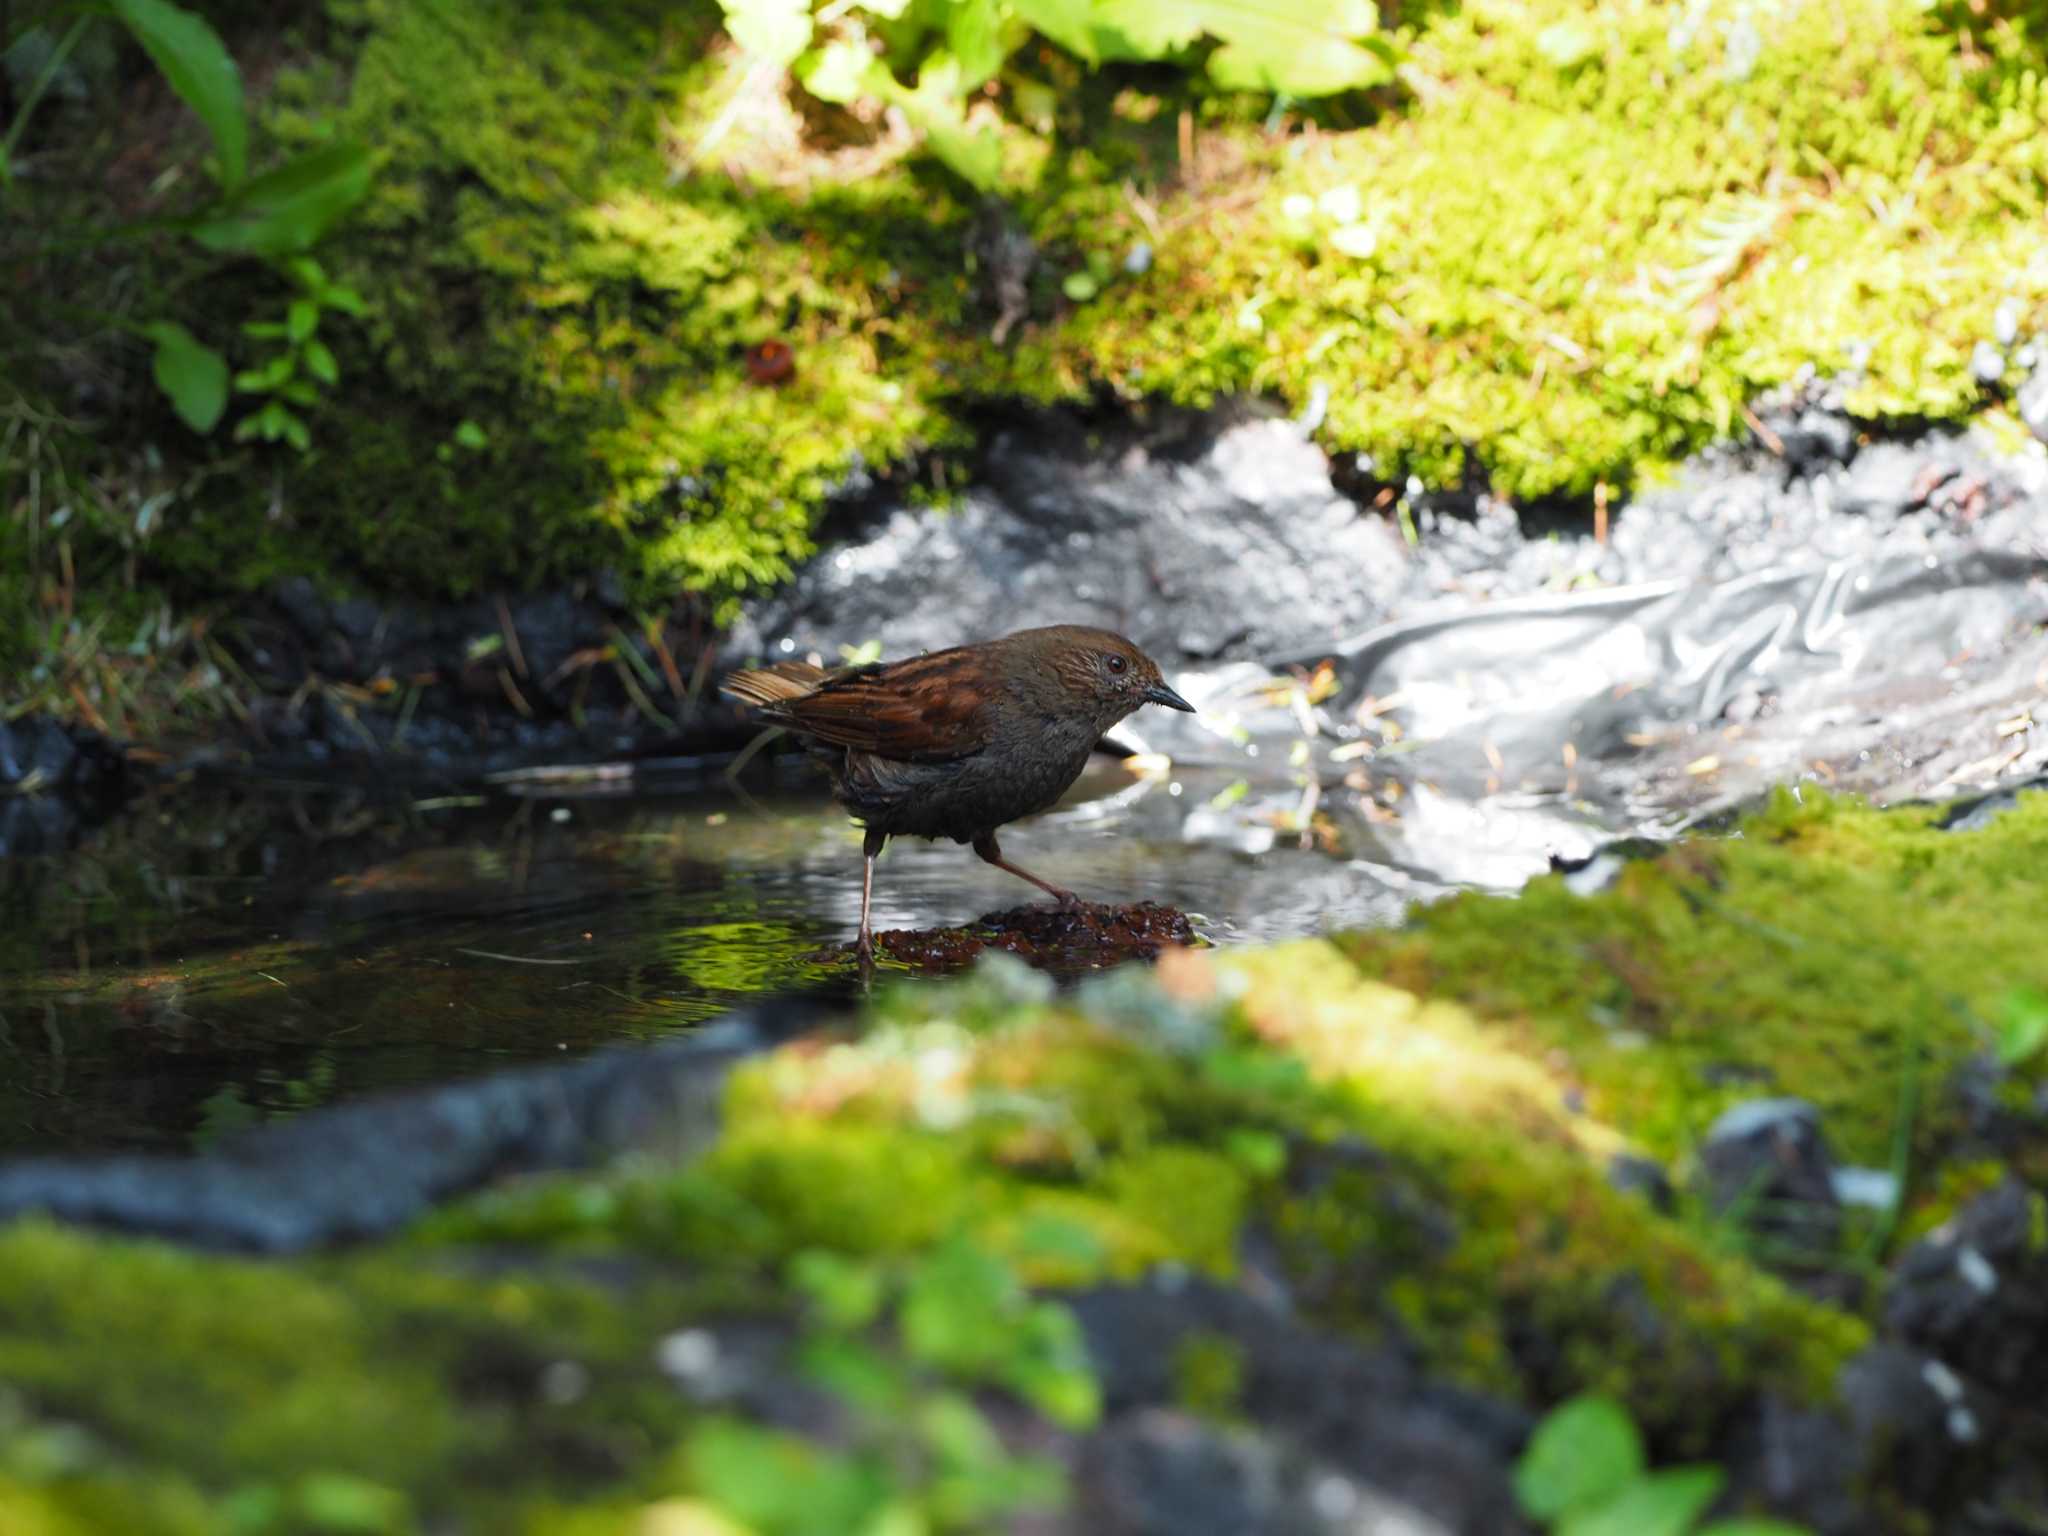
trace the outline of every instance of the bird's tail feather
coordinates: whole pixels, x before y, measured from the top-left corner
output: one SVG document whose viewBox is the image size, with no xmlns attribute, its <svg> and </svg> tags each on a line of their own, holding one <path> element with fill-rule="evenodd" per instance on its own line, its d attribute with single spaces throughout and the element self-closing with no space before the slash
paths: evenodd
<svg viewBox="0 0 2048 1536">
<path fill-rule="evenodd" d="M 814 691 L 829 675 L 823 668 L 804 662 L 782 662 L 764 668 L 739 671 L 726 678 L 720 685 L 721 692 L 737 701 L 758 707 L 770 707 L 803 697 Z"/>
</svg>

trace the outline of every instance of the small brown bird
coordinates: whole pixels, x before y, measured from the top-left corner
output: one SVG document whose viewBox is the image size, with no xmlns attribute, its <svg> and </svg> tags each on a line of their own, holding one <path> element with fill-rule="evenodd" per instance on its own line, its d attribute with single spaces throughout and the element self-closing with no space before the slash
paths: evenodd
<svg viewBox="0 0 2048 1536">
<path fill-rule="evenodd" d="M 837 799 L 866 827 L 859 950 L 872 955 L 870 913 L 875 860 L 891 835 L 969 842 L 980 858 L 1036 885 L 1070 907 L 1080 898 L 1004 859 L 995 829 L 1053 806 L 1080 775 L 1101 734 L 1148 702 L 1192 713 L 1194 708 L 1165 683 L 1157 665 L 1126 637 L 1102 629 L 1054 625 L 893 662 L 830 670 L 796 661 L 735 673 L 720 690 L 800 737 L 830 765 Z"/>
</svg>

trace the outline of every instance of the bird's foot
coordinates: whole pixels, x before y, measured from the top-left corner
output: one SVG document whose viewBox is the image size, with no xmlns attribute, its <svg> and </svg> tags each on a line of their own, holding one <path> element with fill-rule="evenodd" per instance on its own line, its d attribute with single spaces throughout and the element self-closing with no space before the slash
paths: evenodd
<svg viewBox="0 0 2048 1536">
<path fill-rule="evenodd" d="M 1055 898 L 1058 909 L 1066 911 L 1077 911 L 1088 905 L 1076 893 L 1062 888 L 1052 887 L 1049 889 Z"/>
</svg>

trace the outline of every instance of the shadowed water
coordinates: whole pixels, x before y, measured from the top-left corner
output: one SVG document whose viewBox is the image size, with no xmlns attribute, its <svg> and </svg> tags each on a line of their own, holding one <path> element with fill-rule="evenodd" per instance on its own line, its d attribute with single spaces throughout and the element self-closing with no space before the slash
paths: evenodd
<svg viewBox="0 0 2048 1536">
<path fill-rule="evenodd" d="M 178 794 L 108 827 L 68 859 L 0 865 L 0 1152 L 198 1147 L 252 1122 L 392 1086 L 439 1081 L 673 1032 L 768 995 L 850 993 L 860 982 L 847 954 L 859 909 L 859 834 L 807 776 L 777 768 L 741 791 L 704 774 L 615 794 L 591 784 L 479 796 L 384 798 L 359 789 L 250 783 Z M 1277 799 L 1269 819 L 1230 773 L 1143 777 L 1104 757 L 1059 810 L 1011 829 L 1004 846 L 1018 861 L 1094 901 L 1156 901 L 1184 908 L 1217 943 L 1390 921 L 1428 886 L 1372 861 L 1357 837 L 1324 815 L 1309 838 L 1281 828 L 1295 808 Z M 953 844 L 892 844 L 877 875 L 876 927 L 935 927 L 1037 899 L 1034 891 Z"/>
</svg>

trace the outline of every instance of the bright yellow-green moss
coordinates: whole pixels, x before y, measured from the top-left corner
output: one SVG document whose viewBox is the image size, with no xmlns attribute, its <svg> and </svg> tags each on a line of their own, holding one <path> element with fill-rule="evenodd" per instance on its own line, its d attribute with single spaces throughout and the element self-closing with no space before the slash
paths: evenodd
<svg viewBox="0 0 2048 1536">
<path fill-rule="evenodd" d="M 1368 973 L 1494 1019 L 1533 1057 L 1556 1051 L 1565 1075 L 1583 1087 L 1591 1113 L 1666 1156 L 1684 1150 L 1730 1102 L 1789 1093 L 1816 1103 L 1836 1153 L 1848 1162 L 1888 1165 L 1908 1125 L 1915 1153 L 1936 1151 L 1955 1124 L 1947 1079 L 1969 1054 L 1990 1049 L 2008 992 L 2048 976 L 2037 921 L 2048 895 L 2048 795 L 2026 794 L 2018 807 L 1979 831 L 1941 831 L 1935 810 L 1880 811 L 1810 791 L 1782 791 L 1730 841 L 1698 840 L 1626 869 L 1609 891 L 1581 898 L 1552 876 L 1511 899 L 1467 895 L 1419 912 L 1406 929 L 1341 941 Z"/>
<path fill-rule="evenodd" d="M 4 1530 L 94 1531 L 351 1530 L 399 1533 L 464 1511 L 471 1530 L 509 1529 L 510 1510 L 572 1498 L 665 1450 L 687 1410 L 654 1369 L 653 1346 L 680 1310 L 681 1288 L 659 1278 L 624 1295 L 537 1274 L 367 1260 L 297 1266 L 192 1254 L 149 1243 L 97 1238 L 28 1222 L 0 1231 L 0 1508 Z M 576 1401 L 548 1404 L 541 1374 L 566 1360 L 581 1383 Z"/>
<path fill-rule="evenodd" d="M 2040 319 L 2048 272 L 2033 234 L 2048 203 L 2048 147 L 2037 47 L 2006 26 L 1973 45 L 1934 28 L 1911 0 L 1775 6 L 1506 0 L 1463 5 L 1423 24 L 1405 77 L 1415 98 L 1382 124 L 1262 152 L 1243 173 L 1169 204 L 1157 264 L 1018 356 L 1021 373 L 1044 368 L 1194 400 L 1252 388 L 1301 398 L 1315 379 L 1331 385 L 1326 442 L 1371 453 L 1384 473 L 1455 479 L 1469 449 L 1511 495 L 1581 492 L 1739 427 L 1743 402 L 1809 364 L 1827 374 L 1869 354 L 1853 408 L 1872 416 L 1957 415 L 1978 398 L 1965 364 L 2003 297 Z M 1126 208 L 1075 239 L 1131 241 L 1143 231 Z"/>
<path fill-rule="evenodd" d="M 1379 474 L 1455 481 L 1475 458 L 1511 494 L 1585 493 L 1740 427 L 1744 401 L 1802 371 L 1865 364 L 1854 407 L 1873 416 L 1957 418 L 1979 402 L 1966 362 L 2003 298 L 2017 301 L 2023 329 L 2048 319 L 2048 266 L 2035 235 L 2048 207 L 2048 151 L 2037 44 L 2007 21 L 1963 33 L 1915 0 L 1759 5 L 1740 0 L 1488 0 L 1419 14 L 1404 34 L 1409 61 L 1375 121 L 1264 133 L 1249 106 L 1061 66 L 1051 154 L 1010 154 L 1009 199 L 1041 252 L 1029 317 L 998 347 L 971 197 L 911 146 L 740 82 L 710 0 L 636 0 L 599 10 L 558 0 L 332 0 L 318 48 L 284 72 L 268 96 L 267 135 L 287 147 L 337 130 L 363 136 L 383 157 L 373 198 L 321 255 L 371 299 L 372 314 L 336 330 L 344 382 L 308 457 L 263 454 L 185 485 L 140 544 L 121 508 L 69 524 L 80 570 L 155 572 L 186 589 L 255 588 L 287 571 L 432 597 L 608 576 L 649 605 L 687 588 L 717 605 L 782 578 L 809 548 L 825 493 L 849 470 L 968 440 L 967 410 L 987 398 L 1086 399 L 1102 388 L 1192 402 L 1248 391 L 1300 402 L 1327 383 L 1326 445 L 1370 454 Z M 252 292 L 240 266 L 189 284 L 195 325 L 232 337 Z M 771 337 L 794 349 L 795 377 L 779 388 L 752 380 L 743 353 Z M 1060 279 L 1085 268 L 1105 286 L 1089 303 L 1063 299 Z M 1019 76 L 990 105 L 1035 117 Z M 1143 241 L 1151 268 L 1128 276 L 1121 261 Z M 146 427 L 181 452 L 195 446 L 155 421 Z M 1179 163 L 1181 108 L 1196 157 Z"/>
</svg>

